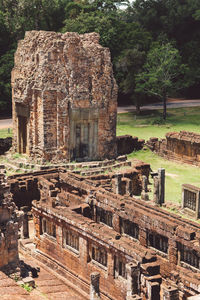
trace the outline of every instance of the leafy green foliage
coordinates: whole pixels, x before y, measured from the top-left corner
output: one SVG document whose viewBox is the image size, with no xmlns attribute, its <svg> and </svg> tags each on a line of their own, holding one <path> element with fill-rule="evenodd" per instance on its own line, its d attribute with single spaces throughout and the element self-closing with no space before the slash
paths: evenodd
<svg viewBox="0 0 200 300">
<path fill-rule="evenodd" d="M 166 100 L 167 96 L 171 95 L 172 91 L 176 90 L 181 87 L 183 87 L 184 81 L 180 76 L 184 74 L 186 67 L 185 65 L 181 64 L 181 57 L 178 50 L 169 43 L 162 45 L 156 43 L 148 53 L 146 62 L 143 68 L 143 72 L 139 73 L 136 78 L 136 91 L 143 93 L 152 94 L 163 100 L 163 119 L 166 119 Z"/>
<path fill-rule="evenodd" d="M 33 289 L 34 288 L 27 283 L 26 283 L 21 285 L 27 292 L 31 292 Z"/>
<path fill-rule="evenodd" d="M 30 30 L 72 31 L 83 33 L 95 31 L 100 34 L 100 43 L 104 46 L 109 47 L 111 52 L 115 76 L 118 82 L 120 95 L 124 98 L 130 98 L 139 108 L 142 103 L 148 101 L 149 97 L 136 90 L 136 78 L 143 68 L 149 51 L 156 42 L 161 45 L 169 43 L 175 47 L 179 52 L 180 58 L 180 65 L 186 65 L 184 81 L 187 82 L 181 92 L 189 96 L 198 96 L 200 87 L 200 0 L 134 0 L 131 5 L 128 0 L 31 0 L 0 0 L 0 107 L 1 111 L 7 109 L 9 112 L 11 108 L 11 98 L 10 73 L 13 66 L 13 56 L 18 40 L 23 38 L 25 31 Z"/>
</svg>

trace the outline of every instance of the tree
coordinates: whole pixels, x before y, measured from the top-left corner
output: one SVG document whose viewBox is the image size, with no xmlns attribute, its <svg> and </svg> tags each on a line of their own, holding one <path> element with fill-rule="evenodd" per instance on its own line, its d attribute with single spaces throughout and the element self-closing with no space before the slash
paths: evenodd
<svg viewBox="0 0 200 300">
<path fill-rule="evenodd" d="M 177 49 L 179 50 L 183 63 L 188 65 L 187 75 L 186 79 L 189 86 L 182 92 L 189 97 L 199 97 L 200 83 L 200 56 L 199 52 L 200 44 L 200 0 L 135 0 L 129 8 L 129 13 L 132 17 L 132 19 L 140 23 L 141 27 L 147 30 L 152 34 L 154 41 L 158 41 L 160 36 L 165 36 L 167 40 L 172 43 L 175 41 Z"/>
<path fill-rule="evenodd" d="M 169 43 L 162 45 L 156 43 L 150 50 L 147 56 L 147 59 L 142 72 L 136 76 L 136 91 L 142 93 L 149 95 L 154 95 L 159 98 L 163 101 L 163 119 L 166 120 L 166 99 L 172 92 L 184 87 L 186 84 L 183 79 L 184 74 L 187 66 L 181 63 L 181 57 L 178 50 Z"/>
</svg>

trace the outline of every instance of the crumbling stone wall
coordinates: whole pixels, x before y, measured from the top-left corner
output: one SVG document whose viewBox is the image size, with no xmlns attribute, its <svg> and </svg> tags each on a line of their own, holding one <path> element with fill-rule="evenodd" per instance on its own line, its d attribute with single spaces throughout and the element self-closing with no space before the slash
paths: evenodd
<svg viewBox="0 0 200 300">
<path fill-rule="evenodd" d="M 145 141 L 142 139 L 138 139 L 138 137 L 134 137 L 130 135 L 125 135 L 121 136 L 117 136 L 117 154 L 119 155 L 123 155 L 132 153 L 133 151 L 137 151 L 142 149 L 144 145 Z"/>
<path fill-rule="evenodd" d="M 73 280 L 78 268 L 80 274 L 77 284 L 82 288 L 89 283 L 90 273 L 97 271 L 101 273 L 100 291 L 107 294 L 112 299 L 125 299 L 125 295 L 129 296 L 128 265 L 131 263 L 135 264 L 136 274 L 139 278 L 140 292 L 136 288 L 135 293 L 140 295 L 144 299 L 159 299 L 161 282 L 167 290 L 171 286 L 181 300 L 188 295 L 197 294 L 200 288 L 200 254 L 199 250 L 200 240 L 200 230 L 198 224 L 181 218 L 149 203 L 126 195 L 124 196 L 110 192 L 99 186 L 94 185 L 91 180 L 86 180 L 82 177 L 69 172 L 60 172 L 56 180 L 45 178 L 41 187 L 43 197 L 39 201 L 34 201 L 33 206 L 34 221 L 37 234 L 35 242 L 43 260 L 58 262 L 60 272 L 65 272 Z M 72 236 L 70 245 L 66 245 L 63 233 L 66 229 Z M 99 263 L 95 261 L 92 248 L 96 248 L 102 258 Z M 115 267 L 120 260 L 120 266 L 126 266 L 127 278 L 123 277 L 123 272 Z M 45 219 L 48 224 L 48 232 L 42 232 L 47 225 L 43 226 L 42 219 Z M 104 259 L 104 253 L 107 253 L 107 264 Z M 138 281 L 134 279 L 134 286 Z"/>
<path fill-rule="evenodd" d="M 157 140 L 159 139 L 157 138 L 152 138 L 146 143 L 149 148 L 163 157 L 170 159 L 200 166 L 200 134 L 199 134 L 192 132 L 180 131 L 179 133 L 177 132 L 170 132 L 166 134 L 166 139 Z"/>
<path fill-rule="evenodd" d="M 6 154 L 4 153 L 6 152 L 11 148 L 12 144 L 12 138 L 8 137 L 9 138 L 0 138 L 0 155 Z"/>
<path fill-rule="evenodd" d="M 116 123 L 117 101 L 117 86 L 113 74 L 109 49 L 102 47 L 99 43 L 99 35 L 95 33 L 80 35 L 68 32 L 64 34 L 52 32 L 38 31 L 26 32 L 24 40 L 19 41 L 15 57 L 15 64 L 12 74 L 13 118 L 13 149 L 18 152 L 27 154 L 33 157 L 48 160 L 98 160 L 116 157 Z"/>
<path fill-rule="evenodd" d="M 18 260 L 18 233 L 20 221 L 20 215 L 16 208 L 15 204 L 12 200 L 12 197 L 10 193 L 10 188 L 5 178 L 4 174 L 0 172 L 0 268 L 10 263 L 16 263 Z"/>
</svg>

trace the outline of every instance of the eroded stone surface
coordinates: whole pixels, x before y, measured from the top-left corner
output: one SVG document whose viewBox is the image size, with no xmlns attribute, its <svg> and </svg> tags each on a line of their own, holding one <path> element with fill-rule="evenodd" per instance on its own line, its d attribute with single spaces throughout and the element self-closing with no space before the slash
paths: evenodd
<svg viewBox="0 0 200 300">
<path fill-rule="evenodd" d="M 182 131 L 178 132 L 168 132 L 166 135 L 166 139 L 157 140 L 159 139 L 157 138 L 150 138 L 146 143 L 149 148 L 161 156 L 166 158 L 169 159 L 195 165 L 200 166 L 200 134 L 192 132 Z"/>
<path fill-rule="evenodd" d="M 13 201 L 10 191 L 10 187 L 7 182 L 4 172 L 4 169 L 0 169 L 0 268 L 10 263 L 16 263 L 18 259 L 18 235 L 20 216 L 21 216 L 17 210 L 15 203 Z"/>
<path fill-rule="evenodd" d="M 18 43 L 18 48 L 15 55 L 15 66 L 12 72 L 13 110 L 13 149 L 21 153 L 26 153 L 34 157 L 38 157 L 47 160 L 59 160 L 63 159 L 70 160 L 76 159 L 85 160 L 112 158 L 116 156 L 116 130 L 117 86 L 113 74 L 109 49 L 102 47 L 99 43 L 99 35 L 95 33 L 80 35 L 68 32 L 64 34 L 52 32 L 38 31 L 26 32 L 25 38 Z"/>
</svg>

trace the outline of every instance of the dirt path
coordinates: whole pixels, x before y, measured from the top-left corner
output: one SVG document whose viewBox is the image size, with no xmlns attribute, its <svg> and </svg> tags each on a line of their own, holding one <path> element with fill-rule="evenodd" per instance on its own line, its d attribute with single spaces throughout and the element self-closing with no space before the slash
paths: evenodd
<svg viewBox="0 0 200 300">
<path fill-rule="evenodd" d="M 169 98 L 167 102 L 167 109 L 175 108 L 190 107 L 196 107 L 200 106 L 200 99 L 196 99 L 190 100 L 179 99 Z M 162 102 L 158 102 L 156 103 L 142 106 L 141 109 L 142 110 L 151 110 L 162 109 L 163 107 L 163 106 Z M 136 110 L 136 107 L 133 105 L 129 105 L 131 106 L 118 107 L 118 113 L 122 113 L 131 112 Z"/>
<path fill-rule="evenodd" d="M 2 119 L 4 120 L 0 120 L 0 129 L 11 128 L 12 128 L 12 119 Z"/>
<path fill-rule="evenodd" d="M 167 102 L 167 109 L 173 108 L 190 107 L 196 107 L 200 106 L 200 99 L 191 99 L 184 100 L 186 99 L 181 99 L 169 98 Z M 162 102 L 157 102 L 157 103 L 146 105 L 141 107 L 141 110 L 151 110 L 162 109 L 163 107 Z M 122 106 L 118 107 L 117 111 L 118 113 L 122 113 L 131 112 L 136 110 L 136 107 L 133 105 L 129 105 L 131 106 Z M 11 128 L 12 128 L 12 119 L 2 119 L 4 120 L 0 120 L 0 129 Z"/>
</svg>

